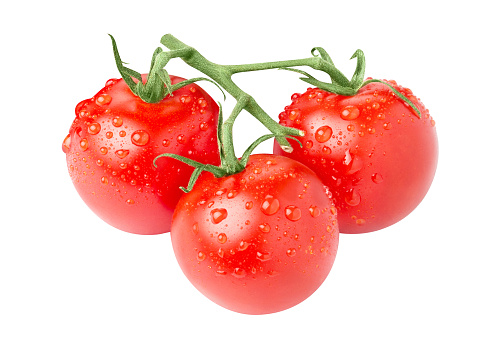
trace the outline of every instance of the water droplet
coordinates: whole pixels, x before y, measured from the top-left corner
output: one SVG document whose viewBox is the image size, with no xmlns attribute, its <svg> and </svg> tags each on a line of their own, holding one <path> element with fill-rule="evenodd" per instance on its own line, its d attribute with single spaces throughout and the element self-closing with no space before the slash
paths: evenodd
<svg viewBox="0 0 504 342">
<path fill-rule="evenodd" d="M 246 201 L 245 207 L 248 211 L 249 210 L 253 208 L 253 202 L 251 201 L 247 202 Z"/>
<path fill-rule="evenodd" d="M 109 184 L 108 183 L 108 178 L 104 176 L 104 177 L 101 178 L 101 183 L 105 185 Z"/>
<path fill-rule="evenodd" d="M 111 139 L 113 136 L 113 132 L 110 131 L 106 133 L 106 137 L 107 139 Z"/>
<path fill-rule="evenodd" d="M 331 127 L 327 126 L 323 126 L 319 128 L 318 128 L 316 132 L 315 133 L 315 138 L 318 142 L 323 143 L 328 141 L 331 137 L 333 132 Z"/>
<path fill-rule="evenodd" d="M 104 155 L 108 153 L 108 151 L 107 147 L 101 147 L 100 149 L 100 153 Z"/>
<path fill-rule="evenodd" d="M 298 221 L 300 218 L 301 220 L 301 211 L 298 207 L 291 205 L 290 205 L 285 208 L 285 215 L 289 220 L 294 221 Z"/>
<path fill-rule="evenodd" d="M 182 134 L 181 134 L 177 136 L 177 142 L 181 144 L 184 144 L 186 141 L 186 137 Z"/>
<path fill-rule="evenodd" d="M 123 122 L 123 119 L 122 118 L 117 116 L 112 119 L 112 125 L 116 127 L 118 127 L 122 126 Z"/>
<path fill-rule="evenodd" d="M 104 163 L 103 160 L 99 159 L 97 159 L 96 164 L 99 166 L 103 166 Z"/>
<path fill-rule="evenodd" d="M 126 132 L 123 130 L 119 132 L 119 136 L 121 137 L 125 137 L 126 136 Z"/>
<path fill-rule="evenodd" d="M 204 131 L 208 130 L 209 126 L 207 122 L 201 122 L 199 126 L 200 128 L 200 130 Z"/>
<path fill-rule="evenodd" d="M 113 79 L 109 79 L 105 84 L 106 88 L 107 87 L 111 86 L 115 84 L 119 81 L 119 79 L 111 78 Z"/>
<path fill-rule="evenodd" d="M 382 175 L 378 173 L 374 173 L 371 177 L 372 181 L 377 184 L 382 183 L 383 181 L 383 177 Z"/>
<path fill-rule="evenodd" d="M 430 122 L 432 127 L 435 127 L 436 123 L 435 120 L 431 119 Z"/>
<path fill-rule="evenodd" d="M 271 253 L 264 252 L 264 253 L 258 251 L 256 254 L 256 258 L 261 261 L 264 262 L 270 260 L 271 260 L 272 256 Z"/>
<path fill-rule="evenodd" d="M 200 261 L 200 262 L 205 260 L 206 256 L 206 254 L 200 251 L 197 254 L 197 260 Z"/>
<path fill-rule="evenodd" d="M 213 209 L 210 214 L 211 215 L 211 219 L 214 224 L 217 224 L 221 222 L 225 219 L 226 219 L 227 215 L 228 214 L 226 209 L 224 208 L 216 208 L 218 209 Z"/>
<path fill-rule="evenodd" d="M 249 243 L 245 241 L 241 241 L 238 247 L 239 252 L 240 251 L 243 251 L 247 249 L 250 244 Z"/>
<path fill-rule="evenodd" d="M 230 199 L 235 198 L 238 193 L 238 191 L 236 190 L 230 190 L 227 195 L 227 198 Z"/>
<path fill-rule="evenodd" d="M 312 206 L 314 205 L 310 206 L 309 211 L 311 216 L 315 218 L 319 216 L 321 212 L 319 208 L 316 206 Z"/>
<path fill-rule="evenodd" d="M 96 99 L 96 104 L 101 106 L 109 104 L 112 100 L 112 98 L 110 95 L 106 94 L 100 94 Z"/>
<path fill-rule="evenodd" d="M 294 248 L 289 248 L 286 252 L 287 256 L 292 257 L 296 255 L 296 249 Z"/>
<path fill-rule="evenodd" d="M 344 197 L 347 204 L 351 206 L 356 206 L 360 203 L 361 199 L 360 193 L 356 190 L 355 189 L 351 189 L 346 192 Z"/>
<path fill-rule="evenodd" d="M 122 159 L 128 156 L 129 152 L 129 150 L 125 150 L 121 149 L 115 152 L 115 154 L 117 157 Z"/>
<path fill-rule="evenodd" d="M 142 130 L 138 130 L 132 133 L 131 139 L 132 143 L 137 146 L 142 146 L 146 145 L 149 141 L 150 137 L 148 133 L 146 131 Z"/>
<path fill-rule="evenodd" d="M 293 109 L 289 111 L 288 114 L 290 120 L 294 121 L 299 117 L 300 111 L 297 109 Z"/>
<path fill-rule="evenodd" d="M 232 275 L 237 278 L 244 278 L 246 275 L 246 271 L 244 269 L 240 268 L 235 268 L 233 271 Z"/>
<path fill-rule="evenodd" d="M 271 270 L 266 273 L 271 277 L 274 277 L 280 274 L 279 273 L 278 271 L 277 271 Z"/>
<path fill-rule="evenodd" d="M 219 243 L 223 244 L 226 243 L 227 239 L 227 235 L 224 233 L 220 233 L 217 238 Z"/>
<path fill-rule="evenodd" d="M 269 225 L 270 224 L 264 223 L 266 224 L 260 224 L 258 227 L 261 232 L 266 233 L 270 232 L 271 228 Z"/>
<path fill-rule="evenodd" d="M 374 134 L 375 132 L 375 128 L 373 127 L 369 127 L 367 130 L 369 134 Z"/>
<path fill-rule="evenodd" d="M 165 138 L 162 142 L 162 144 L 164 147 L 168 147 L 170 145 L 170 141 L 166 139 Z"/>
<path fill-rule="evenodd" d="M 355 155 L 352 155 L 348 149 L 345 153 L 345 157 L 343 161 L 343 164 L 347 166 L 346 171 L 346 175 L 351 175 L 357 172 L 362 169 L 363 166 L 363 162 L 361 158 Z"/>
<path fill-rule="evenodd" d="M 276 213 L 280 209 L 280 205 L 279 200 L 270 195 L 267 195 L 261 206 L 261 210 L 264 214 L 268 215 L 272 215 Z"/>
<path fill-rule="evenodd" d="M 365 219 L 357 219 L 356 222 L 357 225 L 364 225 L 366 223 Z"/>
<path fill-rule="evenodd" d="M 83 138 L 80 142 L 79 145 L 82 151 L 86 151 L 88 148 L 88 143 L 87 139 Z"/>
<path fill-rule="evenodd" d="M 386 130 L 390 130 L 391 128 L 391 123 L 389 122 L 387 122 L 383 124 L 383 128 Z"/>
<path fill-rule="evenodd" d="M 192 101 L 192 97 L 188 95 L 182 95 L 180 98 L 180 102 L 186 104 L 191 102 Z"/>
<path fill-rule="evenodd" d="M 360 112 L 358 108 L 353 106 L 348 106 L 344 108 L 340 115 L 342 119 L 347 120 L 353 120 L 357 118 L 359 116 Z"/>
<path fill-rule="evenodd" d="M 127 198 L 126 203 L 130 205 L 135 204 L 135 201 L 132 199 L 128 199 Z"/>
<path fill-rule="evenodd" d="M 219 189 L 221 190 L 217 190 L 215 193 L 215 196 L 222 196 L 225 192 L 226 194 L 227 189 Z"/>
<path fill-rule="evenodd" d="M 71 136 L 69 133 L 65 138 L 62 144 L 62 149 L 64 153 L 68 153 L 70 149 L 71 145 Z"/>
<path fill-rule="evenodd" d="M 219 257 L 223 258 L 224 256 L 224 250 L 221 248 L 220 247 L 217 253 Z"/>
<path fill-rule="evenodd" d="M 88 127 L 88 133 L 94 135 L 98 134 L 99 133 L 101 129 L 101 125 L 99 123 L 93 122 Z"/>
<path fill-rule="evenodd" d="M 313 142 L 310 140 L 306 142 L 305 146 L 308 150 L 309 149 L 313 147 Z"/>
<path fill-rule="evenodd" d="M 195 235 L 198 234 L 199 230 L 199 226 L 198 223 L 194 223 L 192 227 L 192 231 Z"/>
<path fill-rule="evenodd" d="M 326 154 L 331 154 L 332 152 L 331 148 L 327 147 L 329 146 L 324 146 L 322 150 L 323 153 Z"/>
</svg>

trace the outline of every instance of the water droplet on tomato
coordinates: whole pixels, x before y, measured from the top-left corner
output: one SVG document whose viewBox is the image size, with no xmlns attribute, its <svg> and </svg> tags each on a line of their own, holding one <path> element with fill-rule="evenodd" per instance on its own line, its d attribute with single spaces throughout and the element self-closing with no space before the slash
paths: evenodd
<svg viewBox="0 0 504 342">
<path fill-rule="evenodd" d="M 261 206 L 261 210 L 264 214 L 268 215 L 272 215 L 276 213 L 280 209 L 280 205 L 279 200 L 270 195 L 267 195 Z"/>
<path fill-rule="evenodd" d="M 356 222 L 357 225 L 364 225 L 366 223 L 365 219 L 357 219 Z"/>
<path fill-rule="evenodd" d="M 377 184 L 382 183 L 383 181 L 383 177 L 382 175 L 378 173 L 374 173 L 371 177 L 372 181 Z"/>
<path fill-rule="evenodd" d="M 112 100 L 112 98 L 110 95 L 106 94 L 100 94 L 96 99 L 96 104 L 101 106 L 109 104 Z"/>
<path fill-rule="evenodd" d="M 356 206 L 360 203 L 361 199 L 360 193 L 357 190 L 353 189 L 349 189 L 345 194 L 344 198 L 346 203 L 351 206 Z"/>
<path fill-rule="evenodd" d="M 146 131 L 142 130 L 138 130 L 132 133 L 131 139 L 132 143 L 137 146 L 145 146 L 149 141 L 150 137 L 148 133 Z"/>
<path fill-rule="evenodd" d="M 71 136 L 69 133 L 65 138 L 62 144 L 62 149 L 64 153 L 68 153 L 70 149 L 71 145 Z"/>
<path fill-rule="evenodd" d="M 327 126 L 323 126 L 319 128 L 318 128 L 316 132 L 315 133 L 315 138 L 318 142 L 323 143 L 328 141 L 331 137 L 333 132 L 331 127 Z"/>
<path fill-rule="evenodd" d="M 223 244 L 226 243 L 227 239 L 227 235 L 224 233 L 220 233 L 217 238 L 219 243 Z"/>
<path fill-rule="evenodd" d="M 221 248 L 220 247 L 217 253 L 219 257 L 223 258 L 224 256 L 224 250 Z"/>
<path fill-rule="evenodd" d="M 107 139 L 111 139 L 113 136 L 113 132 L 110 131 L 106 133 L 106 137 Z"/>
<path fill-rule="evenodd" d="M 237 278 L 244 278 L 246 275 L 246 271 L 244 269 L 240 268 L 235 268 L 233 271 L 232 275 Z"/>
<path fill-rule="evenodd" d="M 206 254 L 200 251 L 197 254 L 197 260 L 200 261 L 200 262 L 205 260 L 206 256 Z"/>
<path fill-rule="evenodd" d="M 238 193 L 238 191 L 236 190 L 230 190 L 227 194 L 227 198 L 230 199 L 235 198 Z"/>
<path fill-rule="evenodd" d="M 256 254 L 256 258 L 261 261 L 264 262 L 272 259 L 271 253 L 264 252 L 264 253 L 258 251 Z"/>
<path fill-rule="evenodd" d="M 326 154 L 331 154 L 332 152 L 331 148 L 327 147 L 329 146 L 324 146 L 322 150 L 323 153 Z"/>
<path fill-rule="evenodd" d="M 305 146 L 308 150 L 309 149 L 313 147 L 313 142 L 310 140 L 306 142 Z"/>
<path fill-rule="evenodd" d="M 125 137 L 126 135 L 126 131 L 123 130 L 119 132 L 119 136 L 121 137 Z"/>
<path fill-rule="evenodd" d="M 249 243 L 245 241 L 241 241 L 238 247 L 239 252 L 240 251 L 243 251 L 247 249 L 250 244 Z"/>
<path fill-rule="evenodd" d="M 296 255 L 296 249 L 294 248 L 289 248 L 286 252 L 287 256 L 292 257 Z"/>
<path fill-rule="evenodd" d="M 130 205 L 135 204 L 135 201 L 132 199 L 128 199 L 127 198 L 126 203 Z"/>
<path fill-rule="evenodd" d="M 342 119 L 347 120 L 353 120 L 359 117 L 360 113 L 359 109 L 356 107 L 352 106 L 348 106 L 344 108 L 340 115 Z"/>
<path fill-rule="evenodd" d="M 200 128 L 200 130 L 204 131 L 208 130 L 209 126 L 207 122 L 201 122 L 199 126 Z"/>
<path fill-rule="evenodd" d="M 115 84 L 119 81 L 119 79 L 113 78 L 111 79 L 109 79 L 105 84 L 105 86 L 111 86 Z"/>
<path fill-rule="evenodd" d="M 121 149 L 115 152 L 115 154 L 117 157 L 122 159 L 128 156 L 129 152 L 129 150 L 125 150 Z"/>
<path fill-rule="evenodd" d="M 391 123 L 389 122 L 387 122 L 383 124 L 383 128 L 386 130 L 390 130 L 391 128 Z"/>
<path fill-rule="evenodd" d="M 355 155 L 352 155 L 348 149 L 346 152 L 345 150 L 345 157 L 343 161 L 343 164 L 347 166 L 346 171 L 346 175 L 351 175 L 357 172 L 362 169 L 363 165 L 363 162 L 361 158 Z"/>
<path fill-rule="evenodd" d="M 298 207 L 291 205 L 290 205 L 285 208 L 285 215 L 287 218 L 288 219 L 292 221 L 298 221 L 300 218 L 301 220 L 301 211 Z"/>
<path fill-rule="evenodd" d="M 182 134 L 181 134 L 177 136 L 177 142 L 181 144 L 184 144 L 186 141 L 186 137 Z"/>
<path fill-rule="evenodd" d="M 112 125 L 116 127 L 119 127 L 123 125 L 123 120 L 122 118 L 117 116 L 112 119 Z"/>
<path fill-rule="evenodd" d="M 192 231 L 195 235 L 198 234 L 199 230 L 199 226 L 198 223 L 194 223 L 192 227 Z"/>
<path fill-rule="evenodd" d="M 182 95 L 180 98 L 180 102 L 186 104 L 191 102 L 192 101 L 192 97 L 188 95 Z"/>
<path fill-rule="evenodd" d="M 80 142 L 79 145 L 82 151 L 86 151 L 88 148 L 88 143 L 87 139 L 83 138 Z"/>
<path fill-rule="evenodd" d="M 225 219 L 226 219 L 228 214 L 226 209 L 224 208 L 216 208 L 218 209 L 213 209 L 210 214 L 211 215 L 211 219 L 214 224 L 217 224 L 221 222 Z"/>
<path fill-rule="evenodd" d="M 99 159 L 97 159 L 96 164 L 99 166 L 103 166 L 104 163 L 103 160 Z"/>
<path fill-rule="evenodd" d="M 100 153 L 104 155 L 108 153 L 108 151 L 107 147 L 101 147 L 100 149 Z"/>
<path fill-rule="evenodd" d="M 294 121 L 299 117 L 300 111 L 297 109 L 293 109 L 289 111 L 288 114 L 290 120 Z"/>
<path fill-rule="evenodd" d="M 101 129 L 101 125 L 99 123 L 93 122 L 88 127 L 88 133 L 94 135 L 98 134 L 99 133 Z"/>
<path fill-rule="evenodd" d="M 321 212 L 319 208 L 316 206 L 312 206 L 314 205 L 310 206 L 309 211 L 311 216 L 315 218 L 319 216 Z"/>
<path fill-rule="evenodd" d="M 270 232 L 271 228 L 269 225 L 270 224 L 264 223 L 266 224 L 260 224 L 258 227 L 261 232 L 266 233 Z"/>
<path fill-rule="evenodd" d="M 101 183 L 105 185 L 109 184 L 108 183 L 108 178 L 104 176 L 104 177 L 101 178 Z"/>
<path fill-rule="evenodd" d="M 245 207 L 248 211 L 249 210 L 253 208 L 253 202 L 251 201 L 247 202 L 246 201 Z"/>
</svg>

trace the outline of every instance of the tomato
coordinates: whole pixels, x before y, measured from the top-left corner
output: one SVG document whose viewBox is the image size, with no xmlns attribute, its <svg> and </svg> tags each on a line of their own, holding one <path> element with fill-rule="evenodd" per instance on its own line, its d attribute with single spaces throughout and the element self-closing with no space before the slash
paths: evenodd
<svg viewBox="0 0 504 342">
<path fill-rule="evenodd" d="M 277 312 L 292 307 L 310 296 L 322 283 L 330 271 L 336 255 L 339 236 L 336 211 L 322 183 L 316 175 L 304 165 L 286 157 L 271 155 L 252 155 L 244 171 L 236 174 L 219 178 L 208 172 L 203 172 L 191 192 L 184 194 L 176 208 L 173 220 L 171 235 L 173 247 L 177 260 L 186 276 L 197 289 L 214 302 L 233 311 L 249 314 L 261 314 Z"/>
<path fill-rule="evenodd" d="M 415 111 L 383 84 L 377 82 L 364 85 L 355 96 L 346 96 L 334 94 L 315 88 L 310 88 L 303 94 L 293 94 L 291 103 L 279 116 L 281 125 L 305 130 L 306 135 L 299 139 L 304 147 L 294 146 L 294 153 L 287 154 L 276 145 L 273 153 L 288 156 L 312 168 L 331 191 L 338 210 L 340 231 L 344 233 L 361 233 L 375 231 L 391 225 L 406 217 L 424 198 L 433 180 L 437 164 L 438 154 L 438 144 L 435 123 L 429 112 L 411 90 L 397 85 L 394 81 L 387 81 L 410 100 L 421 111 L 421 119 L 417 116 Z"/>
<path fill-rule="evenodd" d="M 168 96 L 158 103 L 146 103 L 132 93 L 123 79 L 112 79 L 93 97 L 78 103 L 75 112 L 76 116 L 62 146 L 72 181 L 79 194 L 92 211 L 112 226 L 128 232 L 140 234 L 158 234 L 168 232 L 174 209 L 183 192 L 178 187 L 186 184 L 193 170 L 190 166 L 173 159 L 165 158 L 159 161 L 157 170 L 153 165 L 153 159 L 159 154 L 169 152 L 192 158 L 203 163 L 218 163 L 220 159 L 216 138 L 216 131 L 219 109 L 214 100 L 199 86 L 191 84 L 173 92 L 173 96 Z M 171 76 L 172 84 L 180 82 L 182 78 Z"/>
</svg>

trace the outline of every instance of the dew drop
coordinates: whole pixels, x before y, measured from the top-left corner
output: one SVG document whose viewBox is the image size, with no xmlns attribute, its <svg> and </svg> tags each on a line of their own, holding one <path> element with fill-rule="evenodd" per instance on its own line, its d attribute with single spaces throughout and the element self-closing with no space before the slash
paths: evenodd
<svg viewBox="0 0 504 342">
<path fill-rule="evenodd" d="M 119 132 L 119 136 L 121 137 L 125 137 L 126 136 L 126 132 L 123 130 Z"/>
<path fill-rule="evenodd" d="M 280 205 L 279 200 L 270 195 L 267 195 L 261 206 L 261 210 L 264 214 L 268 215 L 272 215 L 276 213 L 280 209 Z"/>
<path fill-rule="evenodd" d="M 343 164 L 347 166 L 346 171 L 346 175 L 351 175 L 357 172 L 362 169 L 363 165 L 363 162 L 361 158 L 355 155 L 353 156 L 348 149 L 345 153 L 345 157 L 343 161 Z"/>
<path fill-rule="evenodd" d="M 108 151 L 107 147 L 101 147 L 100 149 L 100 153 L 104 155 L 105 155 L 109 152 Z"/>
<path fill-rule="evenodd" d="M 391 124 L 392 123 L 388 122 L 383 124 L 383 128 L 386 130 L 390 130 L 391 128 Z"/>
<path fill-rule="evenodd" d="M 372 181 L 377 184 L 379 184 L 383 182 L 383 177 L 382 175 L 378 173 L 374 173 L 371 177 Z"/>
<path fill-rule="evenodd" d="M 233 271 L 232 275 L 237 278 L 244 278 L 246 275 L 246 271 L 244 269 L 240 268 L 235 268 Z"/>
<path fill-rule="evenodd" d="M 227 239 L 227 235 L 224 233 L 220 233 L 217 238 L 219 243 L 223 244 L 226 243 Z"/>
<path fill-rule="evenodd" d="M 96 104 L 101 106 L 109 104 L 112 100 L 112 98 L 110 95 L 106 94 L 100 94 L 96 99 Z"/>
<path fill-rule="evenodd" d="M 214 224 L 217 224 L 221 222 L 226 218 L 228 214 L 226 209 L 224 208 L 216 208 L 218 209 L 213 209 L 210 214 L 211 215 L 211 219 Z"/>
<path fill-rule="evenodd" d="M 319 208 L 316 206 L 312 206 L 314 205 L 310 206 L 309 211 L 311 216 L 315 218 L 319 216 L 321 212 Z"/>
<path fill-rule="evenodd" d="M 300 218 L 301 220 L 301 211 L 298 207 L 291 205 L 290 205 L 285 208 L 285 216 L 291 221 L 298 221 Z"/>
<path fill-rule="evenodd" d="M 256 254 L 256 258 L 261 261 L 264 262 L 272 259 L 271 253 L 264 252 L 264 253 L 258 251 Z"/>
<path fill-rule="evenodd" d="M 115 84 L 119 81 L 119 79 L 111 78 L 113 79 L 109 79 L 105 84 L 106 88 L 107 87 L 111 86 Z"/>
<path fill-rule="evenodd" d="M 249 243 L 245 241 L 241 241 L 238 247 L 238 250 L 241 251 L 245 251 L 248 247 L 250 245 Z"/>
<path fill-rule="evenodd" d="M 170 141 L 166 139 L 165 138 L 162 142 L 162 144 L 164 147 L 168 147 L 170 145 Z"/>
<path fill-rule="evenodd" d="M 296 109 L 293 109 L 288 112 L 289 119 L 293 121 L 294 121 L 299 117 L 300 111 Z"/>
<path fill-rule="evenodd" d="M 201 122 L 199 126 L 200 130 L 204 131 L 208 130 L 209 126 L 207 122 Z"/>
<path fill-rule="evenodd" d="M 107 139 L 111 139 L 113 136 L 113 132 L 110 131 L 106 133 L 106 137 Z"/>
<path fill-rule="evenodd" d="M 127 199 L 126 202 L 127 204 L 131 205 L 135 203 L 136 202 L 132 199 Z"/>
<path fill-rule="evenodd" d="M 323 153 L 326 154 L 331 154 L 332 152 L 331 148 L 327 147 L 329 146 L 324 146 L 322 150 Z"/>
<path fill-rule="evenodd" d="M 227 194 L 227 198 L 230 199 L 235 198 L 238 193 L 238 191 L 236 190 L 230 190 Z"/>
<path fill-rule="evenodd" d="M 220 247 L 217 253 L 219 257 L 223 258 L 224 256 L 224 250 L 221 248 Z"/>
<path fill-rule="evenodd" d="M 360 112 L 358 108 L 353 106 L 348 106 L 344 108 L 340 115 L 342 119 L 347 120 L 353 120 L 357 118 L 360 114 Z"/>
<path fill-rule="evenodd" d="M 83 138 L 80 142 L 79 145 L 82 151 L 86 151 L 88 148 L 88 143 L 87 139 Z"/>
<path fill-rule="evenodd" d="M 98 134 L 101 130 L 101 125 L 99 123 L 93 122 L 88 127 L 88 133 L 94 135 Z"/>
<path fill-rule="evenodd" d="M 266 224 L 260 224 L 258 227 L 261 232 L 266 233 L 270 232 L 271 228 L 269 225 L 270 224 L 264 223 Z"/>
<path fill-rule="evenodd" d="M 353 189 L 349 189 L 345 194 L 344 198 L 346 203 L 351 206 L 356 206 L 360 203 L 361 199 L 360 193 L 357 190 Z"/>
<path fill-rule="evenodd" d="M 117 116 L 112 119 L 112 125 L 116 127 L 119 127 L 123 125 L 123 120 L 122 118 Z"/>
<path fill-rule="evenodd" d="M 315 138 L 318 142 L 323 143 L 328 141 L 331 137 L 333 132 L 331 127 L 327 126 L 323 126 L 319 128 L 318 128 L 316 132 L 315 133 Z"/>
<path fill-rule="evenodd" d="M 105 185 L 108 185 L 108 178 L 104 176 L 104 177 L 101 178 L 101 183 Z"/>
<path fill-rule="evenodd" d="M 197 254 L 197 260 L 200 261 L 200 262 L 205 260 L 206 256 L 206 254 L 200 251 Z"/>
<path fill-rule="evenodd" d="M 69 133 L 65 138 L 62 144 L 62 149 L 64 153 L 68 153 L 70 149 L 71 145 L 71 136 Z"/>
<path fill-rule="evenodd" d="M 292 257 L 296 255 L 296 249 L 294 248 L 289 248 L 286 252 L 287 256 Z"/>
<path fill-rule="evenodd" d="M 103 160 L 99 159 L 97 159 L 96 164 L 99 166 L 103 166 L 104 163 Z"/>
<path fill-rule="evenodd" d="M 184 144 L 186 141 L 186 137 L 182 134 L 181 134 L 177 136 L 177 142 L 181 144 Z"/>
<path fill-rule="evenodd" d="M 247 202 L 246 201 L 245 207 L 248 211 L 249 210 L 253 208 L 253 202 L 251 201 Z"/>
<path fill-rule="evenodd" d="M 149 134 L 146 131 L 142 130 L 138 130 L 132 133 L 131 139 L 132 143 L 137 146 L 144 146 L 149 142 L 150 138 Z"/>
<path fill-rule="evenodd" d="M 313 147 L 313 142 L 310 140 L 306 142 L 305 146 L 308 150 L 309 149 Z"/>
<path fill-rule="evenodd" d="M 122 159 L 128 156 L 129 152 L 129 150 L 125 150 L 121 149 L 115 152 L 115 154 L 117 157 Z"/>
<path fill-rule="evenodd" d="M 180 102 L 186 104 L 190 103 L 192 101 L 192 97 L 188 95 L 182 95 L 180 98 Z"/>
</svg>

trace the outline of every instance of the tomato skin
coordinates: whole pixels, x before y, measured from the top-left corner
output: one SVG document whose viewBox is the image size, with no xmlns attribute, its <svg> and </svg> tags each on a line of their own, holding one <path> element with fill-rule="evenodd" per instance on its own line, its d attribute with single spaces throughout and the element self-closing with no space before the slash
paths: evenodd
<svg viewBox="0 0 504 342">
<path fill-rule="evenodd" d="M 170 158 L 160 158 L 157 170 L 153 165 L 154 158 L 162 153 L 174 153 L 194 159 L 203 163 L 220 163 L 216 139 L 216 128 L 218 120 L 218 105 L 204 90 L 194 84 L 183 87 L 156 104 L 146 103 L 132 93 L 122 79 L 111 79 L 93 98 L 80 102 L 76 108 L 76 116 L 62 147 L 66 155 L 68 169 L 73 183 L 80 196 L 93 212 L 112 226 L 127 232 L 139 234 L 159 234 L 168 232 L 175 205 L 183 193 L 178 187 L 187 184 L 193 169 L 185 164 Z M 172 83 L 178 83 L 184 79 L 171 75 Z"/>
<path fill-rule="evenodd" d="M 332 94 L 316 88 L 310 88 L 303 94 L 294 94 L 290 105 L 279 116 L 281 125 L 302 129 L 307 133 L 301 140 L 303 147 L 294 146 L 294 152 L 288 155 L 276 145 L 274 149 L 275 154 L 286 155 L 312 168 L 332 192 L 339 215 L 340 233 L 362 233 L 375 231 L 390 226 L 407 216 L 424 198 L 433 180 L 437 164 L 438 154 L 438 143 L 435 123 L 424 105 L 413 94 L 409 89 L 399 86 L 393 81 L 387 81 L 414 103 L 421 110 L 422 118 L 418 118 L 413 110 L 391 91 L 387 86 L 380 83 L 371 83 L 365 86 L 354 96 L 345 96 Z"/>
<path fill-rule="evenodd" d="M 218 179 L 206 172 L 201 175 L 192 191 L 181 198 L 174 215 L 171 236 L 176 258 L 186 276 L 197 289 L 214 302 L 230 310 L 247 314 L 264 314 L 276 312 L 292 307 L 310 296 L 322 283 L 331 269 L 336 255 L 339 236 L 336 212 L 323 184 L 313 172 L 305 166 L 289 158 L 272 155 L 252 155 L 244 172 Z"/>
</svg>

